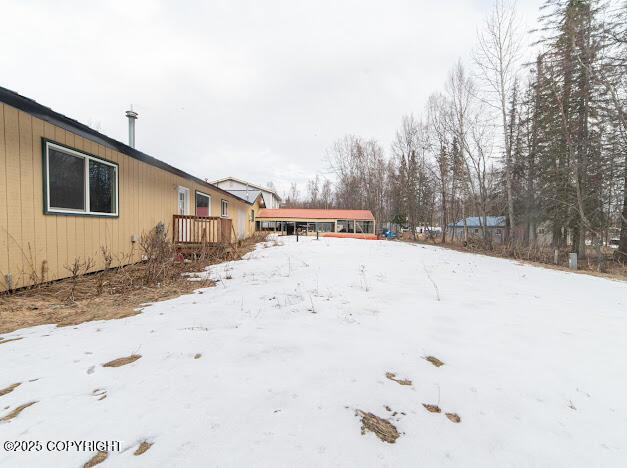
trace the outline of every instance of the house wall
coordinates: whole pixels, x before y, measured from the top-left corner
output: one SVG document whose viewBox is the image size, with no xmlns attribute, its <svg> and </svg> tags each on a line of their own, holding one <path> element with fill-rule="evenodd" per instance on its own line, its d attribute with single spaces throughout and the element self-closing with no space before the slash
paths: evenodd
<svg viewBox="0 0 627 468">
<path fill-rule="evenodd" d="M 249 213 L 254 207 L 229 195 L 153 166 L 72 133 L 0 102 L 0 291 L 8 289 L 6 274 L 12 274 L 13 289 L 34 284 L 33 273 L 45 280 L 53 280 L 70 276 L 66 268 L 77 258 L 84 260 L 90 257 L 95 263 L 94 271 L 103 268 L 102 247 L 106 247 L 116 259 L 132 254 L 125 263 L 141 260 L 138 246 L 131 241 L 132 236 L 141 236 L 160 222 L 167 224 L 169 234 L 172 229 L 172 216 L 178 212 L 177 186 L 183 186 L 190 190 L 190 214 L 194 214 L 195 189 L 211 196 L 211 216 L 219 216 L 221 199 L 229 201 L 229 216 L 232 220 L 235 233 L 240 232 L 238 210 Z M 44 214 L 42 167 L 42 137 L 119 164 L 119 218 L 49 214 Z M 254 223 L 246 215 L 244 232 L 247 237 L 254 231 Z"/>
</svg>

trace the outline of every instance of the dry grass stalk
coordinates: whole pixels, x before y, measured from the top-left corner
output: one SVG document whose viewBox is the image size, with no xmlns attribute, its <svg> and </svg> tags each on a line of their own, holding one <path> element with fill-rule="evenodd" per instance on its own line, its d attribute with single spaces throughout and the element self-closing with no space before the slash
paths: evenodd
<svg viewBox="0 0 627 468">
<path fill-rule="evenodd" d="M 153 443 L 148 442 L 146 441 L 142 441 L 138 447 L 134 452 L 133 454 L 136 456 L 142 455 L 144 453 L 152 447 Z"/>
<path fill-rule="evenodd" d="M 9 413 L 0 419 L 0 421 L 9 421 L 13 419 L 19 415 L 23 410 L 37 403 L 37 401 L 31 401 L 33 402 L 26 403 L 21 405 L 17 407 Z"/>
<path fill-rule="evenodd" d="M 102 364 L 102 367 L 120 367 L 134 362 L 142 357 L 141 355 L 133 354 L 132 355 L 125 357 L 119 358 L 108 362 L 104 364 Z"/>
<path fill-rule="evenodd" d="M 381 440 L 390 444 L 394 443 L 400 435 L 395 426 L 390 422 L 371 413 L 360 410 L 356 410 L 357 415 L 361 416 L 361 421 L 362 425 L 361 430 L 362 436 L 368 431 L 372 432 Z"/>
<path fill-rule="evenodd" d="M 440 367 L 444 365 L 444 362 L 433 356 L 428 356 L 424 358 L 424 359 L 428 361 L 436 367 Z"/>
<path fill-rule="evenodd" d="M 431 404 L 427 404 L 423 403 L 423 407 L 428 411 L 432 413 L 440 413 L 441 411 L 441 410 L 438 405 Z"/>
<path fill-rule="evenodd" d="M 398 384 L 407 386 L 412 385 L 412 381 L 408 379 L 398 379 L 396 378 L 396 374 L 391 372 L 387 372 L 386 374 L 386 378 L 393 381 L 397 382 Z"/>
<path fill-rule="evenodd" d="M 108 457 L 108 452 L 105 452 L 99 451 L 89 460 L 83 465 L 83 468 L 90 468 L 99 464 L 105 461 Z"/>
<path fill-rule="evenodd" d="M 5 344 L 9 342 L 16 341 L 23 339 L 22 337 L 16 337 L 18 338 L 5 339 L 0 341 L 0 344 Z"/>
<path fill-rule="evenodd" d="M 16 388 L 22 384 L 20 383 L 14 383 L 3 389 L 0 389 L 0 396 L 3 396 L 9 393 L 10 393 Z"/>
</svg>

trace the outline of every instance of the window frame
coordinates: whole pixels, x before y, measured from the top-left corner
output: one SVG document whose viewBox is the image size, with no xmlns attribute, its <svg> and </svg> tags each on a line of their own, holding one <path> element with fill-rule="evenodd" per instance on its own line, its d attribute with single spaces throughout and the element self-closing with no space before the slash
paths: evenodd
<svg viewBox="0 0 627 468">
<path fill-rule="evenodd" d="M 208 213 L 207 217 L 211 217 L 212 215 L 212 196 L 204 192 L 197 190 L 195 190 L 194 203 L 194 212 L 195 216 L 198 216 L 197 211 L 198 208 L 197 203 L 197 196 L 200 195 L 208 198 Z"/>
<path fill-rule="evenodd" d="M 227 200 L 223 199 L 221 199 L 221 206 L 220 213 L 220 217 L 224 218 L 228 218 L 228 213 L 229 203 Z M 224 210 L 224 208 L 226 205 L 226 210 Z"/>
<path fill-rule="evenodd" d="M 42 149 L 43 193 L 44 199 L 43 207 L 45 215 L 85 216 L 94 217 L 119 218 L 119 164 L 91 154 L 42 138 Z M 50 207 L 49 148 L 55 149 L 60 152 L 83 159 L 84 173 L 84 210 Z M 98 212 L 90 210 L 90 195 L 89 162 L 91 160 L 114 168 L 115 179 L 115 211 L 112 213 Z"/>
</svg>

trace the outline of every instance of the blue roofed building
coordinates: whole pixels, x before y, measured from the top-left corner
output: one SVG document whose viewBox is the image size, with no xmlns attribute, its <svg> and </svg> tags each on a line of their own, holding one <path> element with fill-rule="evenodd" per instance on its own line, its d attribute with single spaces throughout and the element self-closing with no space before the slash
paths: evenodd
<svg viewBox="0 0 627 468">
<path fill-rule="evenodd" d="M 483 238 L 483 233 L 482 226 L 485 226 L 485 231 L 488 238 L 495 242 L 499 243 L 503 242 L 506 226 L 506 216 L 493 216 L 479 217 L 475 216 L 465 218 L 453 223 L 448 224 L 449 236 L 456 240 L 465 240 L 464 231 L 466 227 L 468 230 L 468 238 Z"/>
</svg>

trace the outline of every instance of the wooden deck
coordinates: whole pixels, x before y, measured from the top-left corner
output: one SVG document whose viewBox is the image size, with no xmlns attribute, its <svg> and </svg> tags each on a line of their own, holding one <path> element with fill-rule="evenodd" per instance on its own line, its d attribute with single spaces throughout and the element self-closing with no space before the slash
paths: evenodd
<svg viewBox="0 0 627 468">
<path fill-rule="evenodd" d="M 218 217 L 205 217 L 189 215 L 173 215 L 173 243 L 178 246 L 185 246 L 190 247 L 194 245 L 217 244 L 230 244 L 232 240 L 232 223 L 231 219 Z"/>
</svg>

